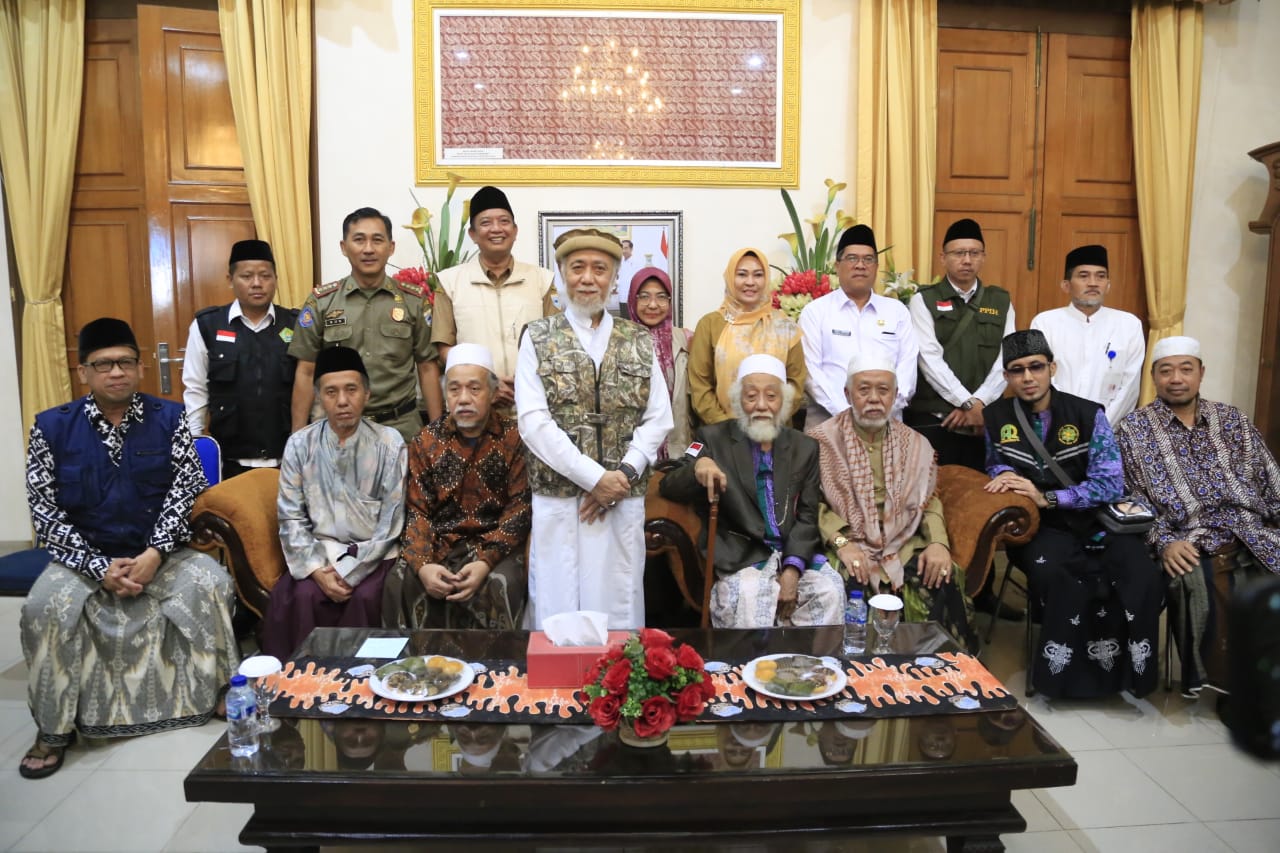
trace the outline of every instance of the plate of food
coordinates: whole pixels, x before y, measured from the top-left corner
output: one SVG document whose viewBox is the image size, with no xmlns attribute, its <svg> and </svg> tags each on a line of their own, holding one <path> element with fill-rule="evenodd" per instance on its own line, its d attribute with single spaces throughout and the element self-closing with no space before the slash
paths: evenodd
<svg viewBox="0 0 1280 853">
<path fill-rule="evenodd" d="M 846 674 L 830 660 L 802 654 L 779 653 L 759 657 L 747 663 L 742 669 L 744 680 L 753 690 L 772 698 L 796 701 L 814 701 L 832 696 L 843 690 L 847 682 Z"/>
<path fill-rule="evenodd" d="M 428 702 L 451 696 L 463 690 L 471 684 L 475 676 L 475 670 L 463 660 L 441 655 L 406 657 L 386 664 L 374 670 L 370 677 L 370 686 L 374 693 L 384 698 L 406 702 Z"/>
</svg>

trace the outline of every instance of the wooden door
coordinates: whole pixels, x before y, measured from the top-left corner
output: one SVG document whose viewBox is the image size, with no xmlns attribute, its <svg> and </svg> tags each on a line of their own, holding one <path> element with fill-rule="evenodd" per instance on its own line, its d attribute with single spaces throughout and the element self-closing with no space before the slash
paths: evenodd
<svg viewBox="0 0 1280 853">
<path fill-rule="evenodd" d="M 1026 328 L 1037 313 L 1067 304 L 1061 288 L 1066 253 L 1080 244 L 1099 243 L 1109 248 L 1112 289 L 1106 304 L 1147 319 L 1136 206 L 1128 68 L 1128 37 L 946 28 L 939 29 L 938 167 L 935 224 L 938 243 L 951 221 L 969 215 L 982 225 L 988 249 L 983 279 L 1011 290 L 1019 328 Z"/>
<path fill-rule="evenodd" d="M 946 29 L 939 30 L 939 63 L 936 207 L 934 229 L 939 252 L 945 230 L 957 219 L 970 217 L 981 223 L 987 255 L 980 278 L 1010 290 L 1021 326 L 1026 306 L 1035 304 L 1035 277 L 1027 269 L 1031 212 L 1036 205 L 1035 188 L 1041 153 L 1036 143 L 1042 105 L 1037 95 L 1037 39 L 1034 33 Z M 929 279 L 944 272 L 937 252 Z"/>
<path fill-rule="evenodd" d="M 255 235 L 215 11 L 139 5 L 138 18 L 141 68 L 142 127 L 146 167 L 146 211 L 149 235 L 151 309 L 156 351 L 167 347 L 171 356 L 169 391 L 160 390 L 172 399 L 181 399 L 181 357 L 192 317 L 199 308 L 231 301 L 226 278 L 231 244 Z M 165 365 L 154 362 L 162 379 Z"/>
</svg>

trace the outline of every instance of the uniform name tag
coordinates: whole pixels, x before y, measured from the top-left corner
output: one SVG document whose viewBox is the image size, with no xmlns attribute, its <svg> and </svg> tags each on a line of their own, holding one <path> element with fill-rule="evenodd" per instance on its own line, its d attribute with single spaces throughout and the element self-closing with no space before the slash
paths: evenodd
<svg viewBox="0 0 1280 853">
<path fill-rule="evenodd" d="M 215 341 L 218 342 L 235 343 L 237 336 L 235 330 L 217 330 L 215 337 Z"/>
<path fill-rule="evenodd" d="M 685 455 L 691 457 L 696 458 L 700 453 L 704 446 L 703 443 L 695 441 L 691 443 L 685 452 Z"/>
<path fill-rule="evenodd" d="M 852 334 L 850 330 L 838 329 L 832 329 L 831 332 L 833 335 L 847 337 L 851 337 Z"/>
</svg>

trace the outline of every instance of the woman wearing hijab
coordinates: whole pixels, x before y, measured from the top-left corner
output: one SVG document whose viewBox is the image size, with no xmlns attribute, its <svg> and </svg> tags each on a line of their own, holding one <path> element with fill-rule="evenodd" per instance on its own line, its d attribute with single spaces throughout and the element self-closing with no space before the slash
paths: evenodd
<svg viewBox="0 0 1280 853">
<path fill-rule="evenodd" d="M 758 249 L 744 247 L 732 256 L 725 270 L 726 297 L 719 309 L 704 316 L 697 325 L 690 347 L 688 382 L 693 410 L 701 423 L 709 425 L 734 418 L 729 401 L 729 394 L 740 362 L 752 353 L 773 355 L 786 365 L 787 382 L 795 391 L 795 407 L 803 401 L 806 370 L 798 325 L 772 306 L 766 254 Z"/>
<path fill-rule="evenodd" d="M 632 318 L 647 328 L 652 338 L 655 352 L 662 369 L 672 404 L 674 426 L 668 435 L 665 445 L 659 447 L 659 459 L 671 458 L 684 452 L 691 440 L 690 414 L 688 380 L 689 332 L 685 329 L 673 326 L 672 318 L 673 310 L 672 287 L 668 273 L 656 267 L 647 267 L 638 271 L 631 279 L 627 307 Z"/>
</svg>

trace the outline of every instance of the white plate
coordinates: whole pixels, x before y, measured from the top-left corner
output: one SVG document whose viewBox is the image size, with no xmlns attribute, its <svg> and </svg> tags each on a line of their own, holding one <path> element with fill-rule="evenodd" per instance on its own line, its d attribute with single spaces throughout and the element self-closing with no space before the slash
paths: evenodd
<svg viewBox="0 0 1280 853">
<path fill-rule="evenodd" d="M 890 611 L 903 609 L 904 605 L 903 600 L 897 596 L 891 594 L 881 593 L 871 598 L 868 602 L 869 608 Z"/>
<path fill-rule="evenodd" d="M 803 656 L 812 658 L 838 677 L 824 690 L 807 697 L 791 696 L 774 692 L 757 679 L 754 674 L 755 665 L 760 661 L 797 656 L 797 653 L 777 653 L 756 658 L 744 665 L 742 671 L 744 681 L 755 691 L 772 698 L 796 702 L 815 701 L 827 698 L 836 694 L 843 690 L 847 683 L 847 676 L 840 668 L 832 666 L 825 660 L 808 655 Z"/>
<path fill-rule="evenodd" d="M 461 671 L 455 680 L 442 691 L 427 695 L 412 694 L 387 687 L 376 671 L 369 676 L 370 688 L 376 695 L 395 701 L 417 703 L 433 701 L 451 696 L 467 688 L 475 678 L 475 670 L 464 661 L 441 655 L 447 661 L 456 661 L 462 665 Z M 409 658 L 404 658 L 384 664 L 379 669 L 409 660 Z M 435 655 L 423 655 L 422 658 L 435 657 Z"/>
</svg>

